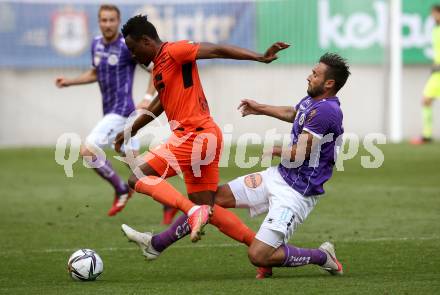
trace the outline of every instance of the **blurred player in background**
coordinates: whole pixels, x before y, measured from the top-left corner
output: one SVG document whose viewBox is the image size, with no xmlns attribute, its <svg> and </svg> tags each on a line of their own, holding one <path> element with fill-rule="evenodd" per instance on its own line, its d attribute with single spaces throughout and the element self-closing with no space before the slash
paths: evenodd
<svg viewBox="0 0 440 295">
<path fill-rule="evenodd" d="M 138 177 L 135 173 L 129 179 L 129 185 L 136 191 L 150 196 L 160 203 L 180 210 L 185 214 L 176 220 L 175 224 L 187 223 L 191 231 L 190 237 L 193 242 L 199 241 L 203 229 L 210 217 L 219 179 L 218 164 L 222 147 L 222 132 L 211 116 L 198 74 L 196 59 L 225 58 L 243 60 L 250 60 L 269 63 L 278 58 L 276 53 L 288 47 L 285 43 L 279 42 L 272 45 L 264 55 L 233 46 L 207 43 L 196 43 L 188 40 L 175 42 L 162 42 L 153 24 L 149 22 L 146 16 L 139 15 L 132 18 L 124 25 L 122 30 L 128 48 L 139 63 L 146 65 L 154 63 L 153 75 L 155 86 L 159 94 L 147 109 L 152 113 L 140 115 L 126 133 L 133 137 L 139 130 L 165 111 L 173 133 L 168 141 L 146 155 L 144 164 L 139 167 L 143 174 Z M 238 241 L 250 243 L 253 237 L 253 232 L 231 212 L 215 205 L 211 221 L 222 232 Z M 178 174 L 183 173 L 189 199 L 180 193 L 164 179 Z M 119 133 L 115 141 L 115 150 L 119 150 L 124 141 L 124 133 Z"/>
<path fill-rule="evenodd" d="M 252 241 L 248 250 L 248 255 L 251 262 L 258 267 L 257 279 L 272 275 L 271 267 L 295 267 L 310 264 L 318 265 L 334 275 L 343 273 L 342 266 L 336 258 L 334 247 L 330 242 L 326 242 L 316 249 L 298 248 L 287 243 L 299 225 L 303 223 L 324 192 L 323 184 L 330 179 L 335 161 L 335 150 L 343 132 L 342 121 L 343 117 L 337 93 L 344 85 L 350 74 L 348 64 L 340 55 L 327 53 L 323 55 L 308 77 L 308 95 L 295 106 L 274 106 L 260 104 L 252 100 L 243 100 L 239 106 L 243 116 L 252 115 L 264 115 L 273 117 L 293 124 L 291 135 L 292 140 L 290 149 L 284 150 L 280 147 L 275 147 L 268 155 L 281 157 L 281 164 L 263 171 L 240 177 L 218 188 L 215 197 L 216 204 L 225 208 L 248 208 L 251 216 L 268 213 L 257 234 L 252 233 Z M 141 233 L 123 224 L 123 229 L 131 240 L 137 243 L 148 260 L 156 259 L 165 249 L 188 233 L 187 223 L 177 224 L 178 218 L 172 228 L 154 236 L 150 233 Z"/>
<path fill-rule="evenodd" d="M 148 109 L 152 101 L 156 95 L 157 93 L 154 84 L 152 74 L 151 76 L 146 93 L 143 100 L 136 105 L 136 109 L 140 110 L 143 109 Z M 167 225 L 171 224 L 174 218 L 178 211 L 178 209 L 176 208 L 169 207 L 164 205 L 163 208 L 163 216 L 162 223 L 163 225 Z M 148 72 L 152 73 L 152 66 L 147 67 Z"/>
<path fill-rule="evenodd" d="M 440 97 L 440 5 L 432 5 L 431 14 L 435 22 L 435 26 L 433 29 L 432 36 L 433 50 L 434 56 L 433 60 L 432 73 L 426 84 L 423 92 L 422 109 L 423 127 L 422 136 L 412 140 L 411 143 L 418 145 L 432 142 L 433 124 L 433 100 Z"/>
<path fill-rule="evenodd" d="M 155 89 L 153 80 L 152 75 L 148 82 L 147 90 L 143 99 L 136 105 L 136 109 L 140 110 L 143 109 L 148 109 L 149 106 L 154 98 L 156 94 L 156 89 Z M 150 66 L 145 69 L 151 74 L 152 72 L 152 66 Z"/>
<path fill-rule="evenodd" d="M 116 134 L 124 129 L 128 117 L 135 109 L 132 94 L 132 88 L 136 61 L 132 59 L 131 55 L 127 48 L 123 36 L 119 33 L 120 19 L 120 12 L 117 6 L 111 5 L 101 5 L 98 12 L 98 22 L 102 35 L 94 38 L 91 48 L 92 60 L 92 67 L 78 77 L 70 79 L 61 76 L 55 79 L 56 86 L 60 88 L 98 82 L 102 96 L 104 116 L 93 129 L 80 149 L 80 154 L 94 169 L 101 177 L 112 185 L 115 191 L 114 202 L 107 215 L 113 216 L 123 209 L 132 192 L 126 182 L 122 180 L 113 168 L 109 160 L 105 160 L 97 156 L 97 147 L 101 148 L 111 146 Z M 134 138 L 131 142 L 131 149 L 137 154 L 139 149 L 139 141 Z"/>
</svg>

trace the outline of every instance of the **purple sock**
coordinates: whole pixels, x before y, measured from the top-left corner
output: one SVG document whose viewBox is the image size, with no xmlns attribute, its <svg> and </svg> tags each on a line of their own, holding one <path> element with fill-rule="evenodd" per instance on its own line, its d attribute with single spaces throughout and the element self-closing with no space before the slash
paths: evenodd
<svg viewBox="0 0 440 295">
<path fill-rule="evenodd" d="M 191 230 L 188 224 L 188 217 L 185 215 L 180 215 L 175 221 L 169 228 L 162 232 L 153 236 L 151 242 L 151 244 L 156 251 L 161 252 L 175 242 L 179 240 L 189 234 Z"/>
<path fill-rule="evenodd" d="M 324 265 L 327 259 L 327 255 L 322 251 L 318 249 L 314 249 L 298 248 L 292 245 L 285 244 L 281 246 L 285 254 L 285 262 L 280 266 L 289 267 L 294 267 L 301 266 L 309 264 Z"/>
<path fill-rule="evenodd" d="M 121 179 L 118 175 L 114 170 L 109 160 L 106 160 L 104 164 L 99 168 L 94 168 L 94 169 L 101 177 L 109 182 L 114 188 L 117 194 L 124 194 L 128 192 L 128 185 L 123 181 Z"/>
</svg>

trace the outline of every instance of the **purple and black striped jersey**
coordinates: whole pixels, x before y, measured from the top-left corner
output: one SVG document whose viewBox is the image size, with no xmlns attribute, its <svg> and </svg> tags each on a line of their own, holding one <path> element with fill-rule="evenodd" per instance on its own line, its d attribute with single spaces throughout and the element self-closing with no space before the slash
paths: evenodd
<svg viewBox="0 0 440 295">
<path fill-rule="evenodd" d="M 305 161 L 300 165 L 295 166 L 291 163 L 282 162 L 278 167 L 278 170 L 285 181 L 295 190 L 305 196 L 319 195 L 324 193 L 323 185 L 332 175 L 333 167 L 335 163 L 336 151 L 341 142 L 344 130 L 342 125 L 343 115 L 338 97 L 331 97 L 321 100 L 315 100 L 307 95 L 295 106 L 296 114 L 291 133 L 291 145 L 297 144 L 299 137 L 303 130 L 313 135 L 321 140 L 320 149 L 311 154 L 310 159 Z"/>
<path fill-rule="evenodd" d="M 135 109 L 132 94 L 132 88 L 134 73 L 136 62 L 133 60 L 122 35 L 119 35 L 118 39 L 108 44 L 104 43 L 103 37 L 96 37 L 93 41 L 91 50 L 92 52 L 92 66 L 96 69 L 98 80 L 103 102 L 103 114 L 115 113 L 127 118 Z"/>
</svg>

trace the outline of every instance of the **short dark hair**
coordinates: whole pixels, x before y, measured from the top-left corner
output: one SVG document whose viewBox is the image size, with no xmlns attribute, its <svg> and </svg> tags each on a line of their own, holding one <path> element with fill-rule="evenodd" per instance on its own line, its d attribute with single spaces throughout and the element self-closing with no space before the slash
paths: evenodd
<svg viewBox="0 0 440 295">
<path fill-rule="evenodd" d="M 336 93 L 344 86 L 350 74 L 351 74 L 349 70 L 349 65 L 346 59 L 335 53 L 326 53 L 321 56 L 319 62 L 325 64 L 327 68 L 325 75 L 326 80 L 331 79 L 335 80 L 335 89 Z"/>
<path fill-rule="evenodd" d="M 100 6 L 98 12 L 98 18 L 100 18 L 100 15 L 101 11 L 105 10 L 109 10 L 114 11 L 116 12 L 119 19 L 120 19 L 120 12 L 119 8 L 115 5 L 109 4 L 104 4 Z"/>
<path fill-rule="evenodd" d="M 159 40 L 158 34 L 153 24 L 149 22 L 146 15 L 137 15 L 132 17 L 123 25 L 122 29 L 122 33 L 125 38 L 130 35 L 133 39 L 138 40 L 144 35 L 145 35 L 155 40 Z"/>
<path fill-rule="evenodd" d="M 431 10 L 433 10 L 437 12 L 440 12 L 440 4 L 435 4 L 431 6 Z"/>
</svg>

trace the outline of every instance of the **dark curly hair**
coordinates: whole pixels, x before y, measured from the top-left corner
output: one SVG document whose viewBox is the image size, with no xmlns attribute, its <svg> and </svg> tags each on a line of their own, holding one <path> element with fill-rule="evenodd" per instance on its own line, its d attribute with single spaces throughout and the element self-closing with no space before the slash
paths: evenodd
<svg viewBox="0 0 440 295">
<path fill-rule="evenodd" d="M 149 22 L 146 15 L 137 15 L 132 17 L 123 25 L 122 29 L 122 33 L 125 39 L 128 36 L 138 41 L 143 35 L 145 35 L 155 40 L 159 40 L 158 34 L 153 24 Z"/>
<path fill-rule="evenodd" d="M 351 74 L 349 70 L 349 65 L 346 59 L 335 53 L 326 53 L 321 56 L 319 62 L 324 64 L 328 67 L 325 74 L 326 79 L 331 79 L 335 80 L 335 91 L 338 92 L 345 84 L 350 74 Z"/>
</svg>

